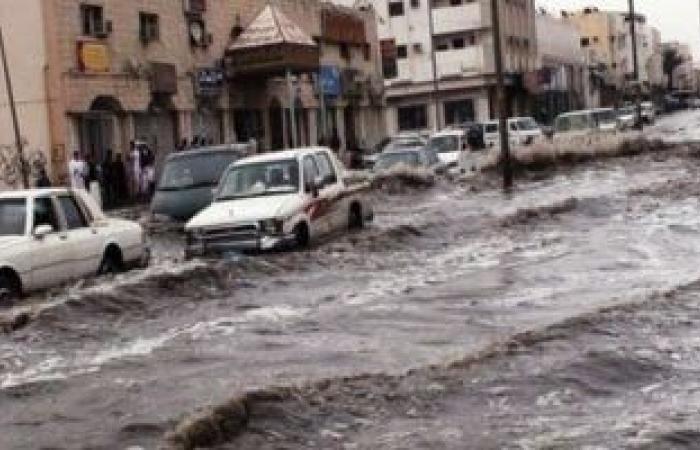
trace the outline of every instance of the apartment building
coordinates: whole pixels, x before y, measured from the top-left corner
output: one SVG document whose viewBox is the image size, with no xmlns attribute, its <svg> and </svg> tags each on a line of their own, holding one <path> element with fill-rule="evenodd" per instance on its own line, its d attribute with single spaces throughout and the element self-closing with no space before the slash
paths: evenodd
<svg viewBox="0 0 700 450">
<path fill-rule="evenodd" d="M 597 106 L 594 97 L 596 90 L 590 84 L 590 76 L 583 49 L 580 44 L 581 36 L 576 26 L 570 22 L 540 11 L 536 17 L 537 39 L 538 44 L 537 57 L 537 71 L 529 82 L 533 86 L 529 89 L 534 94 L 536 102 L 533 115 L 540 123 L 551 123 L 558 114 L 568 111 L 591 106 Z"/>
<path fill-rule="evenodd" d="M 576 26 L 581 34 L 581 46 L 586 53 L 586 58 L 590 66 L 602 68 L 602 80 L 605 90 L 603 103 L 610 104 L 617 102 L 621 94 L 628 90 L 634 77 L 634 57 L 629 12 L 602 11 L 597 8 L 587 8 L 574 13 L 565 13 L 564 18 Z M 645 93 L 650 94 L 655 88 L 660 88 L 663 82 L 662 73 L 662 56 L 659 31 L 648 24 L 645 16 L 636 13 L 635 19 L 637 42 L 638 78 Z"/>
<path fill-rule="evenodd" d="M 689 45 L 675 41 L 662 44 L 663 50 L 673 50 L 683 62 L 674 69 L 670 87 L 674 90 L 696 91 L 698 88 L 696 81 L 695 71 L 692 52 Z"/>
<path fill-rule="evenodd" d="M 495 114 L 495 77 L 491 4 L 490 0 L 381 0 L 373 2 L 378 22 L 386 100 L 386 121 L 389 133 L 411 130 L 435 130 L 451 124 L 473 120 L 487 120 Z M 513 115 L 529 109 L 523 74 L 536 68 L 536 50 L 535 13 L 533 0 L 505 0 L 501 6 L 502 37 L 509 106 Z"/>
<path fill-rule="evenodd" d="M 292 74 L 291 90 L 279 66 L 252 76 L 243 76 L 245 68 L 225 64 L 237 39 L 258 21 L 270 3 L 264 0 L 5 0 L 0 3 L 0 20 L 5 36 L 11 75 L 15 82 L 15 95 L 23 139 L 29 152 L 45 154 L 53 180 L 64 180 L 67 162 L 74 150 L 100 162 L 108 150 L 124 154 L 133 140 L 147 141 L 161 160 L 182 140 L 191 141 L 194 136 L 216 143 L 255 139 L 261 151 L 291 146 L 290 113 L 294 109 L 299 131 L 297 145 L 316 143 L 320 139 L 320 123 L 326 124 L 327 134 L 336 133 L 344 147 L 378 139 L 381 127 L 381 70 L 376 24 L 372 11 L 338 7 L 315 0 L 276 0 L 275 17 L 294 27 L 311 42 L 317 56 L 310 67 Z M 0 149 L 14 151 L 14 140 L 4 84 L 0 91 Z M 323 101 L 318 94 L 325 85 Z M 328 120 L 321 120 L 323 110 Z"/>
</svg>

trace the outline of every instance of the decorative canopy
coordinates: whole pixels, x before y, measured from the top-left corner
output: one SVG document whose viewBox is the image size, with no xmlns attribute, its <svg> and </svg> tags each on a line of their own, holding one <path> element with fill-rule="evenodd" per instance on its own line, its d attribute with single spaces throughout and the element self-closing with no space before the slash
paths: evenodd
<svg viewBox="0 0 700 450">
<path fill-rule="evenodd" d="M 319 63 L 319 51 L 318 46 L 311 37 L 300 27 L 290 19 L 277 6 L 267 5 L 235 41 L 231 44 L 226 53 L 227 73 L 232 76 L 267 73 L 279 73 L 289 70 L 300 71 L 317 70 Z"/>
</svg>

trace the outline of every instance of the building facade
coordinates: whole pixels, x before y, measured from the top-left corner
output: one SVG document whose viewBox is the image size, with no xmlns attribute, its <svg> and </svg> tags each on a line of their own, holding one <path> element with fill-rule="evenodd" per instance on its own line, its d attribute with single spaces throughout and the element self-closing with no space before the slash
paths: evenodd
<svg viewBox="0 0 700 450">
<path fill-rule="evenodd" d="M 144 140 L 154 149 L 160 161 L 182 141 L 221 143 L 255 139 L 261 152 L 288 147 L 292 141 L 279 136 L 282 131 L 276 120 L 291 103 L 286 79 L 273 72 L 251 80 L 231 76 L 225 64 L 227 52 L 237 36 L 244 32 L 269 3 L 264 0 L 7 0 L 0 5 L 0 24 L 4 29 L 22 132 L 27 147 L 44 154 L 53 179 L 64 181 L 67 162 L 74 150 L 100 162 L 108 151 L 125 154 L 131 141 Z M 372 11 L 334 7 L 315 0 L 278 0 L 274 5 L 311 38 L 321 54 L 313 71 L 294 74 L 292 87 L 302 130 L 298 144 L 316 144 L 321 136 L 319 123 L 327 124 L 327 133 L 336 133 L 343 147 L 376 141 L 381 129 L 381 76 L 376 24 Z M 4 86 L 0 92 L 0 146 L 14 148 Z M 339 76 L 331 80 L 340 87 L 320 101 L 321 68 Z M 322 29 L 322 17 L 335 27 Z M 321 108 L 329 119 L 322 120 Z"/>
<path fill-rule="evenodd" d="M 539 13 L 536 20 L 538 48 L 538 71 L 533 90 L 536 94 L 536 106 L 534 112 L 535 118 L 541 123 L 551 123 L 558 114 L 572 110 L 591 106 L 590 79 L 588 68 L 583 50 L 580 45 L 581 37 L 577 28 L 571 23 L 544 13 Z"/>
<path fill-rule="evenodd" d="M 634 78 L 634 55 L 631 31 L 631 16 L 626 12 L 603 11 L 596 8 L 587 8 L 574 13 L 564 13 L 564 18 L 576 26 L 581 34 L 581 46 L 584 50 L 588 64 L 593 68 L 602 92 L 601 103 L 607 106 L 619 103 L 627 95 L 631 95 Z M 659 31 L 648 24 L 645 16 L 636 13 L 635 18 L 637 42 L 638 78 L 644 95 L 650 95 L 663 84 L 662 53 Z"/>
<path fill-rule="evenodd" d="M 495 76 L 491 5 L 489 0 L 465 1 L 443 0 L 423 1 L 401 0 L 382 0 L 373 2 L 378 22 L 386 100 L 386 121 L 389 134 L 410 130 L 435 130 L 451 124 L 475 120 L 483 121 L 495 116 Z M 501 4 L 501 24 L 509 108 L 512 114 L 524 112 L 530 107 L 524 86 L 524 74 L 536 68 L 536 42 L 534 0 L 507 0 Z"/>
</svg>

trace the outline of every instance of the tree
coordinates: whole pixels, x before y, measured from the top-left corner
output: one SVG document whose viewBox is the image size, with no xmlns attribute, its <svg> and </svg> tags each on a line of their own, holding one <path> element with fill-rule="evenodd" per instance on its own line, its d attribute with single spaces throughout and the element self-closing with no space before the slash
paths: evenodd
<svg viewBox="0 0 700 450">
<path fill-rule="evenodd" d="M 684 61 L 682 57 L 676 49 L 670 48 L 666 48 L 663 53 L 663 73 L 667 76 L 668 84 L 668 89 L 669 91 L 673 89 L 673 78 L 675 70 L 678 66 L 682 65 Z"/>
</svg>

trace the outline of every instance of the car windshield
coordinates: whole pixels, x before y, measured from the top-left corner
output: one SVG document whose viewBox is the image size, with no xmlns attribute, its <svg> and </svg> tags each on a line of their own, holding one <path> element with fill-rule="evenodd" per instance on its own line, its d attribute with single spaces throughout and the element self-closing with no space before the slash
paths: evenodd
<svg viewBox="0 0 700 450">
<path fill-rule="evenodd" d="M 420 165 L 420 159 L 418 153 L 414 151 L 406 152 L 384 153 L 379 159 L 376 164 L 376 170 L 387 170 L 402 164 L 413 167 Z"/>
<path fill-rule="evenodd" d="M 597 124 L 607 124 L 616 122 L 616 118 L 615 114 L 613 110 L 604 110 L 600 111 L 594 111 L 593 116 Z"/>
<path fill-rule="evenodd" d="M 425 145 L 425 142 L 418 139 L 406 138 L 402 138 L 397 140 L 392 141 L 384 148 L 384 152 L 385 152 L 409 148 L 421 147 Z"/>
<path fill-rule="evenodd" d="M 455 152 L 459 150 L 459 138 L 456 136 L 437 136 L 430 139 L 427 145 L 428 148 L 438 153 L 444 153 Z"/>
<path fill-rule="evenodd" d="M 5 199 L 0 201 L 0 236 L 20 236 L 25 234 L 26 226 L 26 199 Z"/>
<path fill-rule="evenodd" d="M 587 114 L 574 114 L 559 117 L 556 121 L 555 128 L 557 132 L 562 132 L 586 130 L 593 127 L 590 116 Z"/>
<path fill-rule="evenodd" d="M 532 118 L 522 118 L 517 121 L 519 129 L 525 131 L 532 131 L 537 130 L 540 128 L 536 121 Z"/>
<path fill-rule="evenodd" d="M 626 108 L 622 108 L 619 112 L 619 115 L 622 116 L 632 115 L 636 113 L 636 108 L 634 107 L 624 107 Z"/>
<path fill-rule="evenodd" d="M 232 167 L 224 176 L 216 199 L 219 201 L 233 199 L 292 193 L 298 192 L 300 187 L 299 162 L 295 159 L 283 160 L 245 164 Z"/>
<path fill-rule="evenodd" d="M 238 154 L 234 152 L 227 151 L 211 153 L 199 154 L 188 156 L 182 156 L 171 159 L 165 165 L 158 189 L 162 191 L 173 190 L 181 190 L 202 187 L 213 187 L 217 185 L 223 171 L 233 162 L 238 158 Z"/>
</svg>

